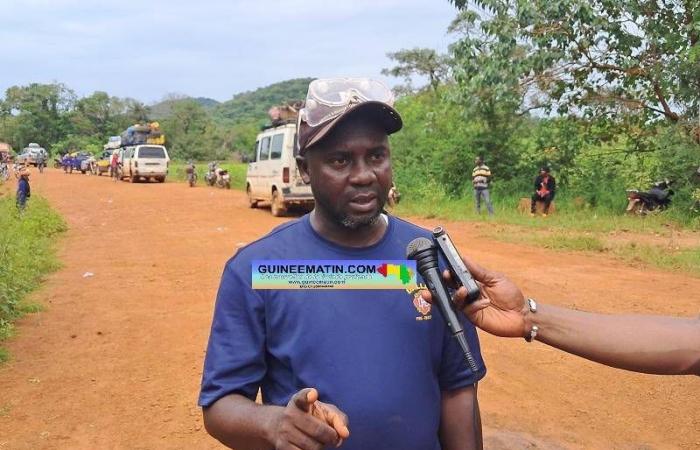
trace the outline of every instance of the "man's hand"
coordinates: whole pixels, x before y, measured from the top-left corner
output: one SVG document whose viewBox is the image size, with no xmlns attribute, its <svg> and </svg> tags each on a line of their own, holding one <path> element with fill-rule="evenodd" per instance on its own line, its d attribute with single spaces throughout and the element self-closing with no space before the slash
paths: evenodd
<svg viewBox="0 0 700 450">
<path fill-rule="evenodd" d="M 524 337 L 530 330 L 526 321 L 529 310 L 522 293 L 516 285 L 502 274 L 485 269 L 469 259 L 463 258 L 465 264 L 480 287 L 480 296 L 474 303 L 466 304 L 467 290 L 462 286 L 454 293 L 453 300 L 458 308 L 462 310 L 476 326 L 492 334 L 503 337 Z M 449 271 L 446 270 L 443 274 L 446 281 L 454 286 Z M 431 302 L 431 295 L 429 291 L 423 290 L 422 295 L 426 301 Z"/>
<path fill-rule="evenodd" d="M 270 440 L 276 450 L 318 450 L 329 447 L 339 447 L 345 439 L 349 437 L 348 420 L 346 415 L 333 405 L 318 401 L 318 390 L 311 388 L 305 388 L 296 393 L 290 400 L 286 407 L 279 414 L 271 427 L 272 436 Z"/>
</svg>

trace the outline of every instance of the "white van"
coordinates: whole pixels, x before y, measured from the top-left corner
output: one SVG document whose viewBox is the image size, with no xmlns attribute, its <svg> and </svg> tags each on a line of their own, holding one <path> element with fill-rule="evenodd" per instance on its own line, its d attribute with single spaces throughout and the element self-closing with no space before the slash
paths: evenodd
<svg viewBox="0 0 700 450">
<path fill-rule="evenodd" d="M 246 181 L 246 190 L 250 208 L 256 208 L 259 201 L 270 202 L 272 215 L 277 216 L 284 215 L 288 207 L 293 205 L 312 210 L 314 202 L 310 185 L 305 184 L 298 170 L 295 158 L 296 126 L 293 122 L 276 127 L 267 129 L 257 135 L 255 147 L 255 160 L 248 165 Z"/>
<path fill-rule="evenodd" d="M 119 159 L 122 179 L 126 178 L 132 183 L 136 182 L 141 178 L 153 178 L 159 182 L 164 182 L 168 173 L 170 159 L 166 149 L 163 145 L 144 144 L 142 145 L 128 146 L 120 149 L 119 154 Z"/>
</svg>

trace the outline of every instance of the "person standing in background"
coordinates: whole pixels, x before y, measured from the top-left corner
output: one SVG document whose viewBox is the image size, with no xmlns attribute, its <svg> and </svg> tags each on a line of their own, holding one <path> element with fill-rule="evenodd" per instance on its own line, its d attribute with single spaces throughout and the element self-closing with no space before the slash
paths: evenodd
<svg viewBox="0 0 700 450">
<path fill-rule="evenodd" d="M 550 174 L 550 170 L 548 166 L 543 166 L 540 170 L 539 174 L 535 179 L 534 184 L 535 192 L 531 199 L 531 216 L 535 216 L 537 202 L 544 202 L 543 217 L 547 217 L 551 203 L 554 198 L 556 190 L 556 182 L 554 177 Z"/>
<path fill-rule="evenodd" d="M 26 168 L 20 169 L 19 176 L 18 185 L 16 195 L 16 205 L 21 214 L 25 210 L 27 201 L 30 198 L 31 194 L 29 182 L 29 172 Z"/>
<path fill-rule="evenodd" d="M 492 176 L 489 167 L 484 164 L 484 159 L 480 156 L 475 159 L 475 166 L 472 173 L 472 182 L 474 190 L 475 206 L 477 214 L 480 214 L 481 202 L 482 198 L 485 203 L 489 215 L 494 215 L 493 208 L 490 197 L 489 188 L 491 177 Z"/>
</svg>

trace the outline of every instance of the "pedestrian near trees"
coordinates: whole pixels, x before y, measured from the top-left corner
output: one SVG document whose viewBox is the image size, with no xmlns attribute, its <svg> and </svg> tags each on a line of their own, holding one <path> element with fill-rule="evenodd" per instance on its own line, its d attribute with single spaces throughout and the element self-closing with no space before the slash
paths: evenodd
<svg viewBox="0 0 700 450">
<path fill-rule="evenodd" d="M 489 189 L 492 174 L 488 166 L 485 165 L 483 158 L 479 156 L 475 160 L 475 166 L 472 173 L 472 182 L 474 190 L 475 208 L 477 214 L 480 214 L 481 202 L 483 198 L 489 215 L 494 215 Z"/>
<path fill-rule="evenodd" d="M 17 189 L 16 198 L 16 204 L 19 211 L 22 212 L 25 210 L 27 201 L 30 197 L 31 193 L 29 181 L 29 177 L 30 173 L 25 167 L 19 173 L 18 185 Z"/>
</svg>

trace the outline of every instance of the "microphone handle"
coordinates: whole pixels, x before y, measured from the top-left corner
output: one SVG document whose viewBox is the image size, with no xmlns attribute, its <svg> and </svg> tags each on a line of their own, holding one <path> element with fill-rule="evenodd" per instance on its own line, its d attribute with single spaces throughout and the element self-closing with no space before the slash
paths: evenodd
<svg viewBox="0 0 700 450">
<path fill-rule="evenodd" d="M 458 343 L 467 362 L 474 373 L 478 372 L 478 367 L 476 362 L 472 355 L 462 326 L 452 305 L 451 299 L 444 285 L 440 273 L 436 267 L 426 269 L 423 273 L 421 273 L 432 296 L 449 328 L 451 333 Z"/>
</svg>

